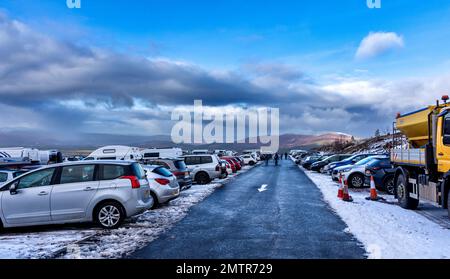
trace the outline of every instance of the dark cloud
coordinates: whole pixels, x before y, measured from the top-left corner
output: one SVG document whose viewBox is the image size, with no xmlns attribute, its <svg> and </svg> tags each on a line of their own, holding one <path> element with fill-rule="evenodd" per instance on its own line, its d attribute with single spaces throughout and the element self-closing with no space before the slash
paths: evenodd
<svg viewBox="0 0 450 279">
<path fill-rule="evenodd" d="M 289 131 L 295 127 L 300 131 L 326 130 L 330 129 L 353 133 L 358 125 L 365 134 L 368 130 L 360 120 L 369 121 L 364 111 L 369 111 L 375 114 L 376 121 L 388 123 L 392 119 L 384 120 L 379 110 L 368 110 L 373 108 L 373 99 L 355 97 L 350 94 L 340 94 L 341 91 L 350 90 L 357 92 L 359 84 L 353 87 L 338 85 L 327 88 L 323 88 L 315 83 L 302 71 L 295 67 L 280 63 L 248 63 L 238 70 L 219 73 L 205 70 L 195 65 L 167 60 L 150 60 L 137 55 L 125 55 L 57 40 L 46 35 L 37 33 L 25 24 L 11 19 L 0 13 L 0 105 L 6 105 L 9 111 L 26 109 L 40 116 L 39 120 L 47 122 L 40 126 L 54 127 L 75 132 L 96 129 L 103 123 L 112 127 L 114 133 L 128 133 L 152 130 L 162 122 L 166 127 L 171 108 L 180 105 L 192 105 L 194 100 L 199 99 L 203 100 L 204 105 L 221 107 L 226 105 L 279 107 L 285 118 L 284 128 Z M 425 89 L 420 87 L 423 83 L 418 82 L 401 88 L 414 88 L 419 94 Z M 386 91 L 400 88 L 391 85 L 378 84 L 377 87 L 387 87 Z M 147 108 L 147 111 L 135 110 L 136 106 Z M 391 99 L 385 98 L 383 102 L 390 105 Z M 170 107 L 162 111 L 159 106 Z M 71 101 L 77 104 L 68 105 Z M 101 127 L 107 131 L 109 127 Z M 382 96 L 389 96 L 386 92 Z"/>
</svg>

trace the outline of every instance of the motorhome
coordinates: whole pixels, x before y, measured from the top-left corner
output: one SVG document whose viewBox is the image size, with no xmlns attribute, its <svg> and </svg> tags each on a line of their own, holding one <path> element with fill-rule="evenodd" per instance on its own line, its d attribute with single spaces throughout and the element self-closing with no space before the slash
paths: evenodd
<svg viewBox="0 0 450 279">
<path fill-rule="evenodd" d="M 138 147 L 120 146 L 106 146 L 96 150 L 89 155 L 85 160 L 123 160 L 127 161 L 131 160 L 138 161 L 143 159 L 142 153 Z"/>
<path fill-rule="evenodd" d="M 159 148 L 154 148 L 152 149 L 146 149 L 142 151 L 143 156 L 143 160 L 157 159 L 160 158 L 179 158 L 179 157 L 183 156 L 183 150 L 180 148 L 165 148 L 157 149 Z"/>
<path fill-rule="evenodd" d="M 63 159 L 62 153 L 56 150 L 40 150 L 32 148 L 16 147 L 11 148 L 0 148 L 0 158 L 6 160 L 10 160 L 29 161 L 33 163 L 47 165 L 45 164 L 58 163 L 62 163 Z"/>
</svg>

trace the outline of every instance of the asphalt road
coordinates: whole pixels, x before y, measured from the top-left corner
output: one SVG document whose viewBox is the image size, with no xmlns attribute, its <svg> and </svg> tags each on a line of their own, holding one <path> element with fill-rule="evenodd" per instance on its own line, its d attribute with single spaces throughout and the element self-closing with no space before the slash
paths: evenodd
<svg viewBox="0 0 450 279">
<path fill-rule="evenodd" d="M 192 208 L 187 217 L 146 247 L 134 253 L 131 258 L 158 259 L 277 259 L 290 259 L 343 258 L 347 259 L 364 258 L 365 252 L 360 243 L 350 234 L 344 232 L 345 224 L 338 216 L 334 214 L 323 200 L 320 192 L 301 170 L 293 162 L 284 160 L 280 166 L 259 166 L 237 178 L 218 190 L 205 200 Z M 268 184 L 267 191 L 259 193 L 258 189 L 264 184 Z"/>
</svg>

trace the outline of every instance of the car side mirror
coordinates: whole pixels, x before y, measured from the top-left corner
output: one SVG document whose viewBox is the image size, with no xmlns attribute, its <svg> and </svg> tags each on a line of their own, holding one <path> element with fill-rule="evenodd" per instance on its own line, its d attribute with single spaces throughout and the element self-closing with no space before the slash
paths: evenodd
<svg viewBox="0 0 450 279">
<path fill-rule="evenodd" d="M 9 189 L 11 195 L 15 195 L 18 194 L 18 189 L 17 191 L 18 183 L 19 182 L 16 182 L 12 184 L 11 185 Z"/>
</svg>

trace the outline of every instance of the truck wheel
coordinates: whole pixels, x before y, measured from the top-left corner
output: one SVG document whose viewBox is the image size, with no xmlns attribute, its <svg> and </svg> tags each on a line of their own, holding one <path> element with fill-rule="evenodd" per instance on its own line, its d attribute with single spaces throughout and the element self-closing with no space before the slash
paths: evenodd
<svg viewBox="0 0 450 279">
<path fill-rule="evenodd" d="M 409 187 L 409 183 L 406 182 L 406 177 L 402 174 L 401 173 L 397 179 L 396 187 L 397 197 L 399 204 L 402 208 L 409 209 L 413 210 L 417 208 L 419 204 L 419 200 L 414 199 L 410 197 Z"/>
<path fill-rule="evenodd" d="M 394 180 L 394 176 L 388 176 L 384 181 L 383 186 L 385 191 L 390 195 L 394 195 L 395 193 L 395 187 Z"/>
<path fill-rule="evenodd" d="M 349 181 L 349 186 L 353 188 L 362 188 L 364 185 L 364 176 L 361 174 L 355 174 L 351 176 L 350 177 Z"/>
</svg>

